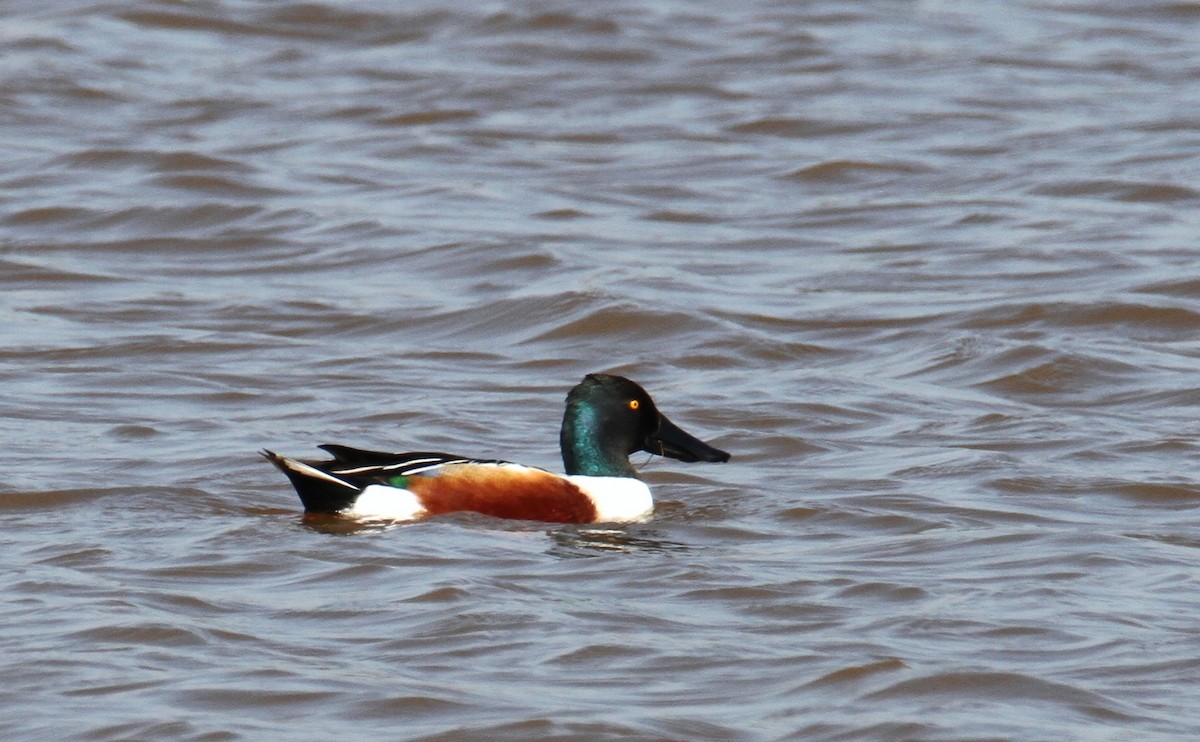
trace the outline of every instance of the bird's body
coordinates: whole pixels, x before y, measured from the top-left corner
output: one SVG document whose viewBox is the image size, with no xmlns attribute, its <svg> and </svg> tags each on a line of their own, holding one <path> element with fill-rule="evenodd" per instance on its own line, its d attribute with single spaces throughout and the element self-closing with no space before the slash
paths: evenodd
<svg viewBox="0 0 1200 742">
<path fill-rule="evenodd" d="M 434 452 L 387 453 L 333 445 L 320 446 L 333 457 L 332 461 L 304 462 L 266 451 L 262 454 L 290 478 L 308 513 L 336 513 L 363 519 L 408 520 L 446 513 L 470 511 L 497 517 L 566 523 L 627 522 L 647 519 L 654 509 L 650 489 L 637 476 L 627 457 L 639 449 L 688 461 L 727 461 L 729 455 L 687 434 L 658 412 L 649 395 L 636 384 L 619 376 L 591 374 L 569 393 L 560 439 L 567 474 L 496 460 L 475 459 Z"/>
</svg>

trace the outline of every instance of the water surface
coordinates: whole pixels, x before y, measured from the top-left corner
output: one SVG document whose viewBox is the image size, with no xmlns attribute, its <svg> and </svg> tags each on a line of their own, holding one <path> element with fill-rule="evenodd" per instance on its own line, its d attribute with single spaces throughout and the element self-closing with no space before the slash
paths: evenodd
<svg viewBox="0 0 1200 742">
<path fill-rule="evenodd" d="M 801 740 L 1181 740 L 1194 738 L 1200 572 L 1197 363 L 1200 334 L 1198 5 L 1187 3 L 755 2 L 728 7 L 678 2 L 433 4 L 139 0 L 135 2 L 11 3 L 1 12 L 0 427 L 8 457 L 0 485 L 5 571 L 1 617 L 3 733 L 12 739 Z M 636 458 L 659 503 L 650 523 L 569 528 L 461 515 L 391 527 L 305 522 L 289 485 L 255 450 L 313 456 L 315 443 L 454 451 L 558 469 L 557 434 L 564 392 L 588 371 L 617 371 L 642 382 L 674 421 L 734 454 L 726 466 Z"/>
</svg>

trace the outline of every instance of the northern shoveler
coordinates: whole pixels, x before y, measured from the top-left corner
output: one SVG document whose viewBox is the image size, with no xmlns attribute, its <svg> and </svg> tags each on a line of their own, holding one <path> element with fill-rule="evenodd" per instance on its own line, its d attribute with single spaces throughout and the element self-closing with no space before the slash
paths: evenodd
<svg viewBox="0 0 1200 742">
<path fill-rule="evenodd" d="M 684 461 L 726 462 L 730 455 L 686 433 L 661 414 L 647 392 L 634 382 L 616 375 L 590 374 L 568 393 L 560 440 L 566 476 L 540 469 L 496 460 L 484 460 L 431 452 L 387 453 L 333 445 L 320 445 L 334 460 L 302 462 L 266 450 L 261 453 L 290 479 L 308 513 L 338 513 L 358 518 L 404 520 L 452 512 L 472 511 L 503 518 L 569 523 L 644 521 L 654 509 L 651 493 L 629 462 L 629 456 L 639 450 Z"/>
</svg>

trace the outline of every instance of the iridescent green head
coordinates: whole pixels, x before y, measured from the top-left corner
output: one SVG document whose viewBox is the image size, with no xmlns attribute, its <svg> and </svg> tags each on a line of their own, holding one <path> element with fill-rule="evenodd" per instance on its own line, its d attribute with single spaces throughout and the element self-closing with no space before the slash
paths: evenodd
<svg viewBox="0 0 1200 742">
<path fill-rule="evenodd" d="M 688 462 L 723 462 L 729 460 L 730 455 L 697 439 L 676 426 L 660 413 L 647 392 L 635 383 L 621 376 L 602 374 L 590 374 L 568 393 L 560 440 L 566 474 L 572 475 L 636 477 L 637 473 L 629 462 L 630 454 L 643 451 Z"/>
</svg>

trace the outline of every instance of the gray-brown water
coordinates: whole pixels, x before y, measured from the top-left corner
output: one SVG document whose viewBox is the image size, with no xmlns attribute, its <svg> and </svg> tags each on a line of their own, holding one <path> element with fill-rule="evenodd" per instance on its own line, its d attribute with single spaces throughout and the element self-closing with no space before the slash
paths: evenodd
<svg viewBox="0 0 1200 742">
<path fill-rule="evenodd" d="M 483 2 L 9 2 L 0 11 L 0 390 L 2 555 L 0 731 L 5 739 L 806 740 L 1190 740 L 1200 734 L 1200 398 L 1196 371 L 1200 350 L 1200 4 L 1192 2 Z M 637 459 L 659 502 L 652 522 L 624 527 L 562 527 L 461 516 L 383 529 L 305 525 L 291 487 L 255 450 L 311 456 L 320 442 L 501 457 L 555 469 L 562 396 L 586 371 L 622 372 L 643 383 L 676 422 L 734 454 L 726 466 Z"/>
</svg>

